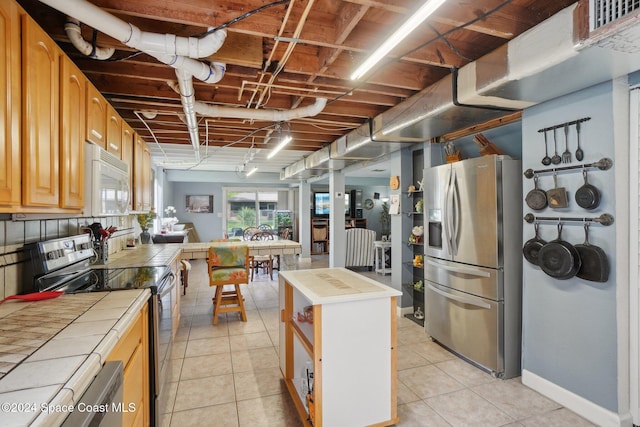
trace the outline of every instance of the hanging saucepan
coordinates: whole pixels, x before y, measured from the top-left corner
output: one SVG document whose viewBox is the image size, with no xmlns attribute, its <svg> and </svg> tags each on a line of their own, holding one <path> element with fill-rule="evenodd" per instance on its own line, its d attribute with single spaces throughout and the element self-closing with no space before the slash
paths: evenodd
<svg viewBox="0 0 640 427">
<path fill-rule="evenodd" d="M 604 251 L 598 246 L 590 244 L 588 240 L 589 225 L 586 221 L 584 226 L 585 234 L 585 243 L 576 245 L 575 247 L 579 254 L 582 262 L 581 266 L 576 276 L 586 280 L 597 282 L 604 282 L 608 281 L 609 271 L 609 265 L 607 257 Z"/>
<path fill-rule="evenodd" d="M 531 209 L 536 210 L 540 210 L 544 209 L 547 205 L 547 197 L 545 191 L 538 188 L 538 176 L 534 174 L 533 178 L 534 180 L 534 189 L 530 191 L 527 195 L 525 199 L 527 204 Z"/>
<path fill-rule="evenodd" d="M 595 209 L 599 206 L 601 195 L 599 190 L 594 186 L 588 183 L 587 170 L 583 169 L 582 174 L 583 172 L 584 184 L 575 192 L 575 199 L 578 205 L 583 208 L 589 210 Z"/>
<path fill-rule="evenodd" d="M 539 237 L 539 224 L 536 222 L 534 225 L 535 232 L 535 236 L 531 239 L 526 242 L 523 248 L 523 254 L 526 260 L 531 263 L 535 265 L 539 265 L 538 256 L 540 250 L 547 242 Z"/>
<path fill-rule="evenodd" d="M 558 223 L 558 237 L 556 240 L 546 243 L 540 250 L 538 254 L 539 265 L 546 274 L 556 279 L 565 280 L 574 277 L 581 267 L 581 260 L 576 248 L 569 243 L 562 240 L 562 223 Z"/>
</svg>

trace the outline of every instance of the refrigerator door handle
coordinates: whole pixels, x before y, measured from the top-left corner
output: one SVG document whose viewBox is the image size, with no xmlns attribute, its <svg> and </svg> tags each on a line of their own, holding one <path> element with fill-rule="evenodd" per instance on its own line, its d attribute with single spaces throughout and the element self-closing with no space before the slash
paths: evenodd
<svg viewBox="0 0 640 427">
<path fill-rule="evenodd" d="M 451 187 L 452 179 L 453 175 L 453 171 L 449 170 L 447 181 L 446 189 L 445 198 L 443 206 L 444 224 L 444 230 L 445 240 L 447 243 L 447 248 L 449 255 L 453 255 L 452 250 L 451 232 L 452 232 L 451 228 L 452 224 L 450 220 L 451 214 L 451 194 L 452 196 Z"/>
<path fill-rule="evenodd" d="M 459 209 L 460 209 L 458 201 L 459 198 L 457 182 L 457 176 L 454 168 L 452 168 L 451 193 L 451 213 L 450 217 L 451 225 L 450 227 L 452 232 L 450 237 L 451 243 L 451 255 L 458 255 L 458 246 L 457 246 L 459 218 L 460 214 Z"/>
<path fill-rule="evenodd" d="M 470 275 L 479 277 L 490 278 L 491 274 L 488 272 L 476 269 L 466 267 L 458 266 L 445 265 L 429 259 L 427 259 L 426 264 L 434 267 L 443 269 L 448 271 Z"/>
<path fill-rule="evenodd" d="M 491 309 L 491 305 L 475 298 L 455 295 L 444 292 L 430 284 L 427 286 L 430 290 L 448 299 L 454 300 L 462 303 L 475 306 L 481 308 L 487 309 Z"/>
</svg>

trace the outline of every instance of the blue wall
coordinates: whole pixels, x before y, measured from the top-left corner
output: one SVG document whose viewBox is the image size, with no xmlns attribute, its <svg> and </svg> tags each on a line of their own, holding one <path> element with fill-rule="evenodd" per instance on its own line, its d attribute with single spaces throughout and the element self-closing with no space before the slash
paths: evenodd
<svg viewBox="0 0 640 427">
<path fill-rule="evenodd" d="M 524 278 L 523 309 L 523 369 L 528 371 L 603 407 L 618 413 L 617 376 L 616 300 L 615 241 L 616 224 L 607 227 L 598 225 L 591 226 L 589 241 L 601 247 L 607 255 L 612 269 L 607 283 L 590 282 L 581 279 L 557 280 L 546 275 L 540 268 L 525 261 L 523 269 Z M 614 158 L 613 114 L 614 110 L 613 84 L 609 82 L 529 108 L 523 113 L 522 132 L 523 171 L 529 168 L 536 170 L 547 168 L 540 163 L 544 153 L 544 139 L 539 129 L 584 117 L 592 118 L 582 125 L 581 144 L 585 154 L 584 162 L 594 162 L 605 156 L 614 160 L 614 169 L 607 171 L 592 170 L 589 174 L 589 182 L 602 190 L 601 206 L 591 212 L 578 207 L 574 199 L 575 191 L 583 184 L 581 172 L 558 174 L 558 184 L 569 191 L 570 208 L 560 210 L 547 208 L 540 212 L 534 212 L 523 202 L 523 210 L 541 216 L 560 216 L 595 217 L 605 212 L 615 215 L 614 184 L 614 170 L 617 162 L 626 160 Z M 567 223 L 562 234 L 563 239 L 575 244 L 585 241 L 582 223 Z M 556 224 L 547 222 L 541 226 L 542 238 L 548 241 L 557 238 Z M 546 174 L 540 178 L 541 189 L 548 190 L 553 186 L 552 174 Z M 525 223 L 523 229 L 523 242 L 534 236 L 533 225 Z M 575 154 L 576 144 L 575 126 L 570 131 L 570 150 Z M 534 187 L 531 179 L 523 179 L 523 196 Z M 559 151 L 564 151 L 564 131 L 558 130 Z M 550 150 L 553 150 L 552 134 L 549 134 Z M 578 164 L 573 153 L 573 161 L 570 165 Z"/>
</svg>

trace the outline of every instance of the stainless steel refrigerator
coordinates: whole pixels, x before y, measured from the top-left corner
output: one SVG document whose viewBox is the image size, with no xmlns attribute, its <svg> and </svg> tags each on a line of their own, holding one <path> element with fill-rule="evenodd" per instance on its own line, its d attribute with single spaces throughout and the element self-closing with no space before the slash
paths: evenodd
<svg viewBox="0 0 640 427">
<path fill-rule="evenodd" d="M 522 175 L 520 162 L 505 156 L 490 155 L 426 169 L 424 173 L 427 231 L 425 246 L 425 327 L 428 334 L 439 343 L 497 377 L 508 378 L 520 375 L 522 270 Z"/>
</svg>

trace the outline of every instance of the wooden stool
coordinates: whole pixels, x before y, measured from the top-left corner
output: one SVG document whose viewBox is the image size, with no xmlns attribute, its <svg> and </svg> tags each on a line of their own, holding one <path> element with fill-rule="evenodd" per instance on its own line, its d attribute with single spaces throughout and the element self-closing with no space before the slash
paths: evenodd
<svg viewBox="0 0 640 427">
<path fill-rule="evenodd" d="M 220 313 L 235 312 L 239 312 L 242 320 L 246 323 L 247 319 L 244 304 L 244 300 L 240 288 L 240 284 L 248 284 L 250 261 L 247 245 L 239 245 L 228 242 L 214 242 L 209 249 L 207 260 L 209 281 L 209 285 L 216 288 L 213 299 L 213 308 L 214 312 L 213 321 L 213 325 L 217 324 Z M 232 285 L 234 290 L 224 290 L 224 285 Z"/>
<path fill-rule="evenodd" d="M 216 286 L 216 290 L 213 298 L 212 298 L 214 309 L 213 307 L 214 313 L 213 324 L 216 325 L 218 321 L 218 317 L 220 313 L 239 312 L 241 316 L 242 321 L 246 322 L 247 320 L 244 304 L 244 299 L 241 293 L 240 286 L 238 283 L 233 285 L 229 285 L 234 287 L 234 290 L 224 291 L 224 285 L 220 285 Z"/>
</svg>

